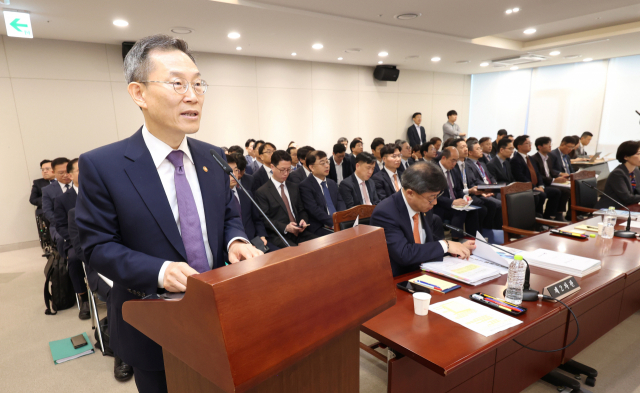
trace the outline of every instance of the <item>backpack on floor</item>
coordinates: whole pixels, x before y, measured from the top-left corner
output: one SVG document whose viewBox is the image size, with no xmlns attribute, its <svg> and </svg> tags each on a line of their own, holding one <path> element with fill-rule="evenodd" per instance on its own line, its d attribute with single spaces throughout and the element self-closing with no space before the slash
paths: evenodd
<svg viewBox="0 0 640 393">
<path fill-rule="evenodd" d="M 73 306 L 76 302 L 75 294 L 69 274 L 66 260 L 62 259 L 57 251 L 53 250 L 49 256 L 47 262 L 45 269 L 45 273 L 46 279 L 44 287 L 44 299 L 46 308 L 45 315 L 55 315 L 57 311 L 67 309 Z"/>
</svg>

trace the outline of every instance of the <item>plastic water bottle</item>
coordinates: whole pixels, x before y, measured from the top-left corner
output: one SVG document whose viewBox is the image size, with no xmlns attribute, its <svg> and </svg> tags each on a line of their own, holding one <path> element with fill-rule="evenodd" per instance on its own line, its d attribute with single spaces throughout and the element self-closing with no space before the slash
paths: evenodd
<svg viewBox="0 0 640 393">
<path fill-rule="evenodd" d="M 609 207 L 609 209 L 603 218 L 603 223 L 602 238 L 609 239 L 613 238 L 614 234 L 614 227 L 617 220 L 617 216 L 614 207 Z"/>
<path fill-rule="evenodd" d="M 525 278 L 527 264 L 526 263 L 521 255 L 516 255 L 509 266 L 507 288 L 505 298 L 507 302 L 517 305 L 521 304 L 523 299 L 523 289 Z"/>
</svg>

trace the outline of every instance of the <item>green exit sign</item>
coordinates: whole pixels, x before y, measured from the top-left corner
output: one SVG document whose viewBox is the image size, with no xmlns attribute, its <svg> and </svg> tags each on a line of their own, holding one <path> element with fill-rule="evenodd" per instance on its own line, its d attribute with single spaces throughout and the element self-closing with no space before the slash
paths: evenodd
<svg viewBox="0 0 640 393">
<path fill-rule="evenodd" d="M 31 26 L 30 15 L 24 12 L 8 11 L 3 11 L 8 36 L 12 37 L 29 38 L 33 38 L 33 32 Z"/>
</svg>

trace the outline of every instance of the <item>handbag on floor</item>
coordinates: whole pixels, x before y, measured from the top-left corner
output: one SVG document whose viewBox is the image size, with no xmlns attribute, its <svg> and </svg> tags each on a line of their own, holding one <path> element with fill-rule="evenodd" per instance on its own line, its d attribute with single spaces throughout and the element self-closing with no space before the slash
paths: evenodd
<svg viewBox="0 0 640 393">
<path fill-rule="evenodd" d="M 45 269 L 46 278 L 44 288 L 44 299 L 46 308 L 45 315 L 55 315 L 57 311 L 67 309 L 73 306 L 76 302 L 75 294 L 69 274 L 66 260 L 62 259 L 57 251 L 53 250 L 49 256 L 47 262 Z"/>
</svg>

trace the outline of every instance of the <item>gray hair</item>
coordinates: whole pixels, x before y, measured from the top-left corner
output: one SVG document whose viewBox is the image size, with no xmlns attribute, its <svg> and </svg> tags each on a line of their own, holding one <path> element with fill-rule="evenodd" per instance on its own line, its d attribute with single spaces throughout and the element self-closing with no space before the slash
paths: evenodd
<svg viewBox="0 0 640 393">
<path fill-rule="evenodd" d="M 339 144 L 343 143 L 344 142 L 348 142 L 348 139 L 345 137 L 340 137 L 337 142 Z"/>
<path fill-rule="evenodd" d="M 186 54 L 195 64 L 196 62 L 185 41 L 181 39 L 162 34 L 157 34 L 140 39 L 135 44 L 124 58 L 124 73 L 127 83 L 143 81 L 147 79 L 148 75 L 152 70 L 152 64 L 148 57 L 149 53 L 153 50 L 165 51 L 178 50 Z"/>
<path fill-rule="evenodd" d="M 404 171 L 402 175 L 402 187 L 407 190 L 411 189 L 412 190 L 419 194 L 423 194 L 427 192 L 439 192 L 443 190 L 447 187 L 447 182 L 440 168 L 432 164 L 425 162 L 417 162 Z"/>
<path fill-rule="evenodd" d="M 467 140 L 467 147 L 469 151 L 472 151 L 474 149 L 475 145 L 479 144 L 478 140 L 476 139 L 471 139 L 471 138 Z"/>
</svg>

